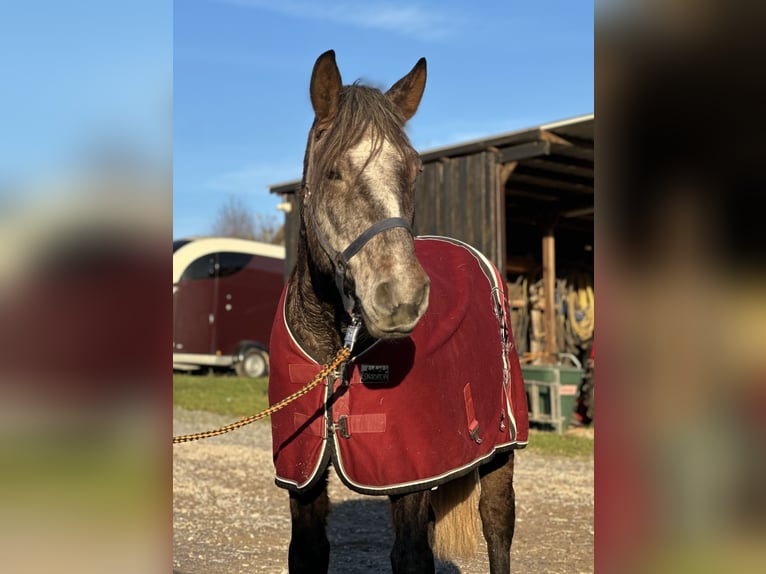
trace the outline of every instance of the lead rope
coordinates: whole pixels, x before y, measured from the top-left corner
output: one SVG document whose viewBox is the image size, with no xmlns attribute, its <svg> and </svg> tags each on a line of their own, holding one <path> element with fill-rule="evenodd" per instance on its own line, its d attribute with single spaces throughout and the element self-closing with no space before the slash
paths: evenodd
<svg viewBox="0 0 766 574">
<path fill-rule="evenodd" d="M 353 340 L 350 346 L 348 342 L 351 337 L 347 333 L 346 340 L 347 346 L 342 347 L 336 354 L 332 361 L 325 366 L 307 385 L 263 411 L 217 429 L 193 434 L 176 436 L 173 437 L 173 444 L 184 443 L 220 435 L 242 427 L 273 414 L 313 389 L 324 379 L 334 372 L 336 368 L 350 357 Z M 357 335 L 358 326 L 354 329 L 353 338 Z M 349 327 L 350 332 L 353 327 Z"/>
</svg>

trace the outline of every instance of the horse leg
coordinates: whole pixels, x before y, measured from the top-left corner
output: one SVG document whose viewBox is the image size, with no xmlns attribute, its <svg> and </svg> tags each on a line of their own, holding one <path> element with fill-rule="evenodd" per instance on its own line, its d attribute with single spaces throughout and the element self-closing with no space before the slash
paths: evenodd
<svg viewBox="0 0 766 574">
<path fill-rule="evenodd" d="M 513 487 L 514 457 L 514 450 L 496 455 L 489 463 L 480 468 L 481 491 L 479 504 L 479 508 L 484 536 L 487 543 L 490 568 L 490 574 L 507 574 L 511 573 L 510 560 L 510 551 L 515 525 L 515 495 Z"/>
<path fill-rule="evenodd" d="M 291 540 L 289 545 L 288 562 L 290 574 L 324 574 L 328 571 L 330 547 L 326 532 L 327 517 L 329 510 L 329 499 L 327 491 L 327 473 L 322 480 L 315 486 L 307 492 L 299 493 L 290 492 L 290 507 L 292 522 Z"/>
<path fill-rule="evenodd" d="M 393 574 L 431 574 L 435 573 L 434 557 L 429 543 L 428 528 L 430 505 L 429 493 L 425 491 L 410 494 L 390 497 L 395 540 L 391 555 L 391 561 Z"/>
</svg>

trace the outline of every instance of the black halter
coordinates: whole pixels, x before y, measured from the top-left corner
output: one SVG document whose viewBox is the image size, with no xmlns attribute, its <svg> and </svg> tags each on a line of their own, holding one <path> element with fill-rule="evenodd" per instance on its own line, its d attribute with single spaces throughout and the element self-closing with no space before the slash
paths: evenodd
<svg viewBox="0 0 766 574">
<path fill-rule="evenodd" d="M 341 252 L 334 250 L 325 237 L 320 231 L 315 218 L 313 208 L 310 212 L 314 225 L 315 233 L 320 245 L 330 259 L 334 267 L 335 283 L 342 300 L 344 308 L 349 315 L 353 315 L 354 308 L 356 303 L 354 297 L 346 288 L 346 276 L 350 259 L 356 254 L 376 235 L 391 228 L 400 227 L 404 228 L 413 236 L 413 232 L 410 223 L 402 217 L 391 217 L 376 222 L 364 231 Z M 310 193 L 307 184 L 304 191 L 308 194 Z"/>
<path fill-rule="evenodd" d="M 363 232 L 341 253 L 335 261 L 335 282 L 343 301 L 344 307 L 349 314 L 352 313 L 355 303 L 354 297 L 345 289 L 345 279 L 349 262 L 352 257 L 361 250 L 364 245 L 377 234 L 394 227 L 404 227 L 412 236 L 413 232 L 409 223 L 404 219 L 400 217 L 392 217 L 377 222 Z"/>
</svg>

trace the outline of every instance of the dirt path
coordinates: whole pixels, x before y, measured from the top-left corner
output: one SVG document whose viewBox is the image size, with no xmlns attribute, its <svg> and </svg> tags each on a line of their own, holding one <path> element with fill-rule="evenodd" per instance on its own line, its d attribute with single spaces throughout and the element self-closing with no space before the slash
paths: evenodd
<svg viewBox="0 0 766 574">
<path fill-rule="evenodd" d="M 274 486 L 269 424 L 265 421 L 223 436 L 174 446 L 173 551 L 173 574 L 194 574 L 287 573 L 286 557 L 290 528 L 287 492 Z M 531 446 L 517 454 L 516 471 L 517 523 L 512 555 L 514 573 L 581 574 L 593 573 L 593 459 L 540 456 Z M 329 521 L 332 574 L 390 573 L 388 553 L 393 542 L 387 498 L 356 495 L 331 475 L 330 494 L 333 506 Z M 201 412 L 176 409 L 174 413 L 174 435 L 195 432 L 231 422 L 230 418 Z M 486 574 L 488 570 L 485 556 L 479 556 L 468 562 L 438 564 L 437 574 Z"/>
</svg>

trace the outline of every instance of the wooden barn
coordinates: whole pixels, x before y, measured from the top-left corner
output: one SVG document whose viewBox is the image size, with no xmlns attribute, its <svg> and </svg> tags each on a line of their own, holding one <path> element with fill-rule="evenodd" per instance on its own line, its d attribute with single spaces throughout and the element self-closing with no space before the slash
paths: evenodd
<svg viewBox="0 0 766 574">
<path fill-rule="evenodd" d="M 593 331 L 594 161 L 594 115 L 587 115 L 558 122 L 422 152 L 424 170 L 418 180 L 416 193 L 415 232 L 421 235 L 448 235 L 469 243 L 483 252 L 506 274 L 514 310 L 514 329 L 519 350 L 543 362 L 555 362 L 562 350 L 583 357 L 590 349 Z M 281 208 L 285 213 L 286 270 L 292 269 L 299 223 L 295 194 L 300 188 L 300 179 L 269 187 L 270 191 L 283 197 Z"/>
</svg>

